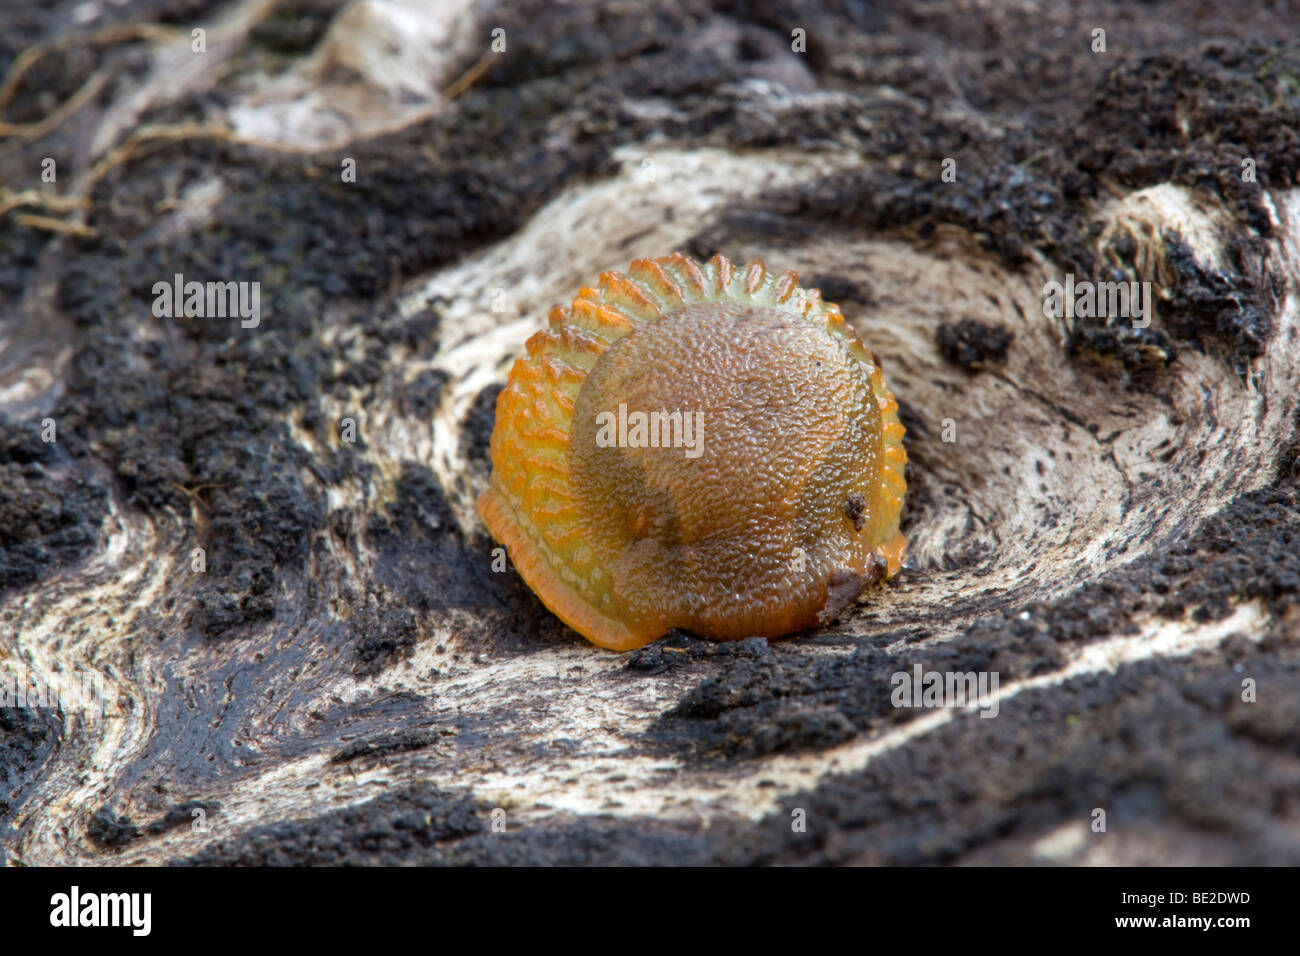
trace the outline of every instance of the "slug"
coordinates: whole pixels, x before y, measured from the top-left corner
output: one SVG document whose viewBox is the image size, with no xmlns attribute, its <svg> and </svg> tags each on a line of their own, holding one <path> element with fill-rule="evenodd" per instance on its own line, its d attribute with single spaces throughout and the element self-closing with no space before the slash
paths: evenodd
<svg viewBox="0 0 1300 956">
<path fill-rule="evenodd" d="M 898 526 L 905 485 L 904 429 L 877 359 L 864 347 L 836 305 L 823 302 L 818 290 L 800 288 L 794 272 L 770 273 L 758 259 L 739 269 L 721 255 L 705 263 L 678 254 L 634 261 L 626 273 L 604 272 L 595 288 L 582 287 L 570 307 L 553 309 L 546 328 L 531 336 L 498 398 L 490 449 L 493 472 L 476 508 L 494 539 L 505 546 L 517 570 L 550 610 L 593 643 L 617 651 L 635 649 L 678 627 L 715 640 L 781 636 L 829 623 L 869 584 L 897 573 L 907 548 Z"/>
</svg>

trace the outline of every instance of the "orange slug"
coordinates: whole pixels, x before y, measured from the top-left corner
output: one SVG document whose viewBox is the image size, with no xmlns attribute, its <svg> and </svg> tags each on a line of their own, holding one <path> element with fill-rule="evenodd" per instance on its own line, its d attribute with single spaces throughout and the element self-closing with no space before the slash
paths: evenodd
<svg viewBox="0 0 1300 956">
<path fill-rule="evenodd" d="M 837 307 L 798 285 L 794 272 L 770 273 L 758 259 L 740 268 L 718 255 L 704 265 L 682 254 L 633 262 L 626 273 L 604 272 L 596 288 L 581 288 L 569 309 L 553 309 L 548 327 L 531 336 L 498 398 L 491 442 L 492 476 L 476 510 L 530 587 L 557 616 L 598 646 L 621 651 L 639 647 L 678 627 L 715 640 L 780 636 L 829 623 L 870 583 L 897 573 L 907 545 L 899 531 L 906 459 L 896 401 L 885 383 L 878 360 L 864 347 Z"/>
</svg>

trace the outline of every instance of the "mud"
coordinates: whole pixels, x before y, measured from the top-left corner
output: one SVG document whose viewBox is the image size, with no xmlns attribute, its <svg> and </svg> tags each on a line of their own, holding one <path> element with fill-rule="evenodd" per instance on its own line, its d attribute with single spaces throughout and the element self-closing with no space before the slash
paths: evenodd
<svg viewBox="0 0 1300 956">
<path fill-rule="evenodd" d="M 407 788 L 355 807 L 306 821 L 296 821 L 254 829 L 235 846 L 219 840 L 201 854 L 173 862 L 180 865 L 291 866 L 384 865 L 403 865 L 439 863 L 439 844 L 483 831 L 486 827 L 481 817 L 482 805 L 426 785 Z"/>
<path fill-rule="evenodd" d="M 991 326 L 969 318 L 956 323 L 942 323 L 936 331 L 936 342 L 942 354 L 950 361 L 971 371 L 976 371 L 986 366 L 1002 362 L 1015 336 L 1011 331 L 999 326 Z"/>
<path fill-rule="evenodd" d="M 105 513 L 107 493 L 103 485 L 78 473 L 65 449 L 68 443 L 40 441 L 40 423 L 17 423 L 0 418 L 0 589 L 30 584 L 46 574 L 81 559 L 97 542 L 99 526 Z"/>
</svg>

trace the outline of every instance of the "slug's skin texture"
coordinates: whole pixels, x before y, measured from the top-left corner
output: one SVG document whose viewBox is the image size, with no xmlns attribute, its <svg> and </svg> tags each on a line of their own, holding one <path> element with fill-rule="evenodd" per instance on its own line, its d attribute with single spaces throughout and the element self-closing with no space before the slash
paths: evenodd
<svg viewBox="0 0 1300 956">
<path fill-rule="evenodd" d="M 704 265 L 678 253 L 601 275 L 597 288 L 581 288 L 571 307 L 552 310 L 548 327 L 531 337 L 498 399 L 490 450 L 494 472 L 476 507 L 495 539 L 506 546 L 516 568 L 551 611 L 594 643 L 617 651 L 638 648 L 677 626 L 716 640 L 779 636 L 828 623 L 869 583 L 897 573 L 907 548 L 898 526 L 905 486 L 902 424 L 876 359 L 865 349 L 836 306 L 799 286 L 794 272 L 771 274 L 757 259 L 740 268 L 719 255 Z M 653 427 L 637 429 L 637 412 L 647 417 Z"/>
</svg>

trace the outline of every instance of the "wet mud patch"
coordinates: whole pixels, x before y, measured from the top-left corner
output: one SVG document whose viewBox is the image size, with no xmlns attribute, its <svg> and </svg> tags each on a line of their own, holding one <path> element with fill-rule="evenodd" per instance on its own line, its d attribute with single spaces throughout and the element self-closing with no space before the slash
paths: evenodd
<svg viewBox="0 0 1300 956">
<path fill-rule="evenodd" d="M 1283 688 L 1294 685 L 1300 660 L 1294 643 L 1254 657 L 1248 666 L 1232 669 L 1217 650 L 1186 659 L 1147 661 L 1121 668 L 1115 675 L 1082 678 L 1049 690 L 1029 691 L 1003 703 L 997 718 L 985 721 L 972 711 L 901 749 L 876 757 L 864 771 L 829 780 L 815 790 L 789 798 L 761 825 L 764 863 L 957 864 L 981 850 L 988 861 L 1022 864 L 1053 862 L 1142 862 L 1196 857 L 1198 841 L 1228 836 L 1225 863 L 1240 865 L 1293 865 L 1300 857 L 1300 845 L 1274 815 L 1279 802 L 1291 803 L 1297 780 L 1294 761 L 1275 758 L 1297 747 L 1295 726 L 1277 735 L 1278 722 L 1290 713 L 1294 701 Z M 1248 674 L 1280 691 L 1268 703 L 1242 704 L 1241 679 Z M 1063 825 L 1080 830 L 1068 853 L 1056 859 L 1039 841 Z M 1170 831 L 1187 842 L 1186 850 L 1157 843 L 1147 848 L 1148 857 L 1126 857 L 1126 847 Z M 798 807 L 806 812 L 807 834 L 791 834 L 791 812 Z M 1266 726 L 1265 743 L 1247 737 L 1241 722 Z M 1106 810 L 1106 833 L 1091 832 L 1094 809 Z"/>
<path fill-rule="evenodd" d="M 87 835 L 91 842 L 102 849 L 110 850 L 126 846 L 142 837 L 155 837 L 180 827 L 194 825 L 196 820 L 206 822 L 207 815 L 218 812 L 221 804 L 198 801 L 188 801 L 184 803 L 170 805 L 163 815 L 147 824 L 136 824 L 131 819 L 120 816 L 111 809 L 103 807 L 91 814 L 87 828 Z"/>
<path fill-rule="evenodd" d="M 408 658 L 418 643 L 427 638 L 430 622 L 443 629 L 438 641 L 454 643 L 456 650 L 510 655 L 535 651 L 554 639 L 566 640 L 570 631 L 550 614 L 515 573 L 507 558 L 483 532 L 464 538 L 437 475 L 423 464 L 403 461 L 385 508 L 369 516 L 363 540 L 371 554 L 370 577 L 374 591 L 359 604 L 351 625 L 357 636 L 353 673 L 359 677 L 375 676 L 391 665 Z"/>
<path fill-rule="evenodd" d="M 461 453 L 465 460 L 483 468 L 486 474 L 490 469 L 490 450 L 491 434 L 494 426 L 497 400 L 504 387 L 504 384 L 494 384 L 486 387 L 478 393 L 473 402 L 469 412 L 463 420 L 461 434 Z"/>
<path fill-rule="evenodd" d="M 45 761 L 51 757 L 57 748 L 61 730 L 61 722 L 57 714 L 47 708 L 8 707 L 0 707 L 0 822 L 5 821 L 22 802 L 24 792 Z"/>
<path fill-rule="evenodd" d="M 687 631 L 675 630 L 662 638 L 629 653 L 624 668 L 630 675 L 651 676 L 688 668 L 700 661 L 720 662 L 738 659 L 757 661 L 771 661 L 774 652 L 768 640 L 758 637 L 729 642 L 714 642 L 699 638 Z"/>
<path fill-rule="evenodd" d="M 1285 294 L 1284 278 L 1266 269 L 1259 244 L 1238 239 L 1230 243 L 1226 252 L 1230 264 L 1227 270 L 1214 270 L 1197 261 L 1194 252 L 1176 231 L 1164 235 L 1166 259 L 1175 276 L 1166 322 L 1171 333 L 1181 340 L 1202 349 L 1205 343 L 1219 343 L 1228 349 L 1228 357 L 1239 376 L 1246 378 L 1254 360 L 1264 354 L 1267 343 L 1277 326 L 1275 318 Z"/>
<path fill-rule="evenodd" d="M 406 865 L 442 862 L 441 843 L 484 831 L 488 824 L 488 808 L 478 801 L 425 784 L 406 787 L 364 803 L 316 817 L 257 828 L 236 840 L 217 840 L 196 855 L 171 861 L 172 865 L 209 866 L 273 866 Z"/>
<path fill-rule="evenodd" d="M 193 797 L 212 792 L 214 777 L 223 781 L 221 793 L 246 792 L 274 768 L 298 761 L 311 766 L 311 778 L 322 796 L 358 774 L 395 760 L 419 776 L 439 773 L 446 762 L 481 746 L 492 725 L 481 713 L 458 713 L 446 695 L 447 684 L 440 667 L 430 667 L 386 684 L 348 686 L 332 679 L 320 661 L 324 657 L 336 671 L 347 675 L 351 663 L 339 646 L 349 635 L 339 626 L 319 638 L 337 650 L 322 652 L 314 646 L 284 648 L 279 660 L 235 661 L 209 660 L 197 673 L 175 670 L 168 674 L 169 690 L 158 721 L 168 730 L 150 739 L 129 767 L 122 768 L 118 777 L 122 799 L 112 807 L 113 819 L 123 818 L 138 830 L 128 841 L 148 846 L 168 832 L 133 822 L 164 817 L 171 802 L 193 799 L 234 808 L 240 798 Z M 450 650 L 432 656 L 446 667 L 454 662 Z"/>
<path fill-rule="evenodd" d="M 361 759 L 381 758 L 389 755 L 413 752 L 432 746 L 448 736 L 454 736 L 457 732 L 453 728 L 438 727 L 430 730 L 410 730 L 378 735 L 371 738 L 353 741 L 335 753 L 329 760 L 334 764 L 342 764 Z"/>
<path fill-rule="evenodd" d="M 985 324 L 973 319 L 965 319 L 955 323 L 941 323 L 936 331 L 936 342 L 940 351 L 947 360 L 971 371 L 977 371 L 986 366 L 1003 362 L 1015 335 L 1003 326 Z"/>
<path fill-rule="evenodd" d="M 106 488 L 82 474 L 64 448 L 56 441 L 48 443 L 40 439 L 40 427 L 25 427 L 0 416 L 0 591 L 31 584 L 52 571 L 72 564 L 94 551 L 107 508 Z"/>
<path fill-rule="evenodd" d="M 922 711 L 893 706 L 894 675 L 920 666 L 924 672 L 997 672 L 1005 683 L 1059 669 L 1066 659 L 1042 620 L 1014 618 L 981 620 L 963 640 L 935 646 L 863 646 L 854 642 L 833 655 L 809 655 L 800 648 L 779 641 L 762 655 L 736 654 L 718 660 L 717 674 L 698 684 L 649 728 L 646 737 L 653 745 L 697 759 L 753 758 L 776 753 L 823 750 L 866 732 L 876 732 L 915 719 Z M 900 639 L 906 644 L 924 639 L 926 632 L 912 632 Z"/>
<path fill-rule="evenodd" d="M 721 840 L 701 824 L 658 821 L 646 818 L 633 821 L 604 820 L 597 817 L 575 819 L 503 833 L 472 836 L 449 847 L 441 861 L 453 865 L 523 866 L 705 866 L 724 862 L 719 856 Z"/>
</svg>

